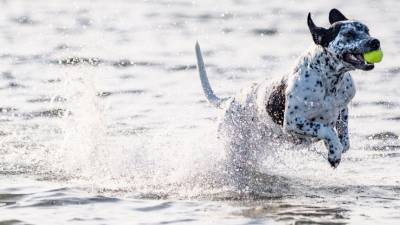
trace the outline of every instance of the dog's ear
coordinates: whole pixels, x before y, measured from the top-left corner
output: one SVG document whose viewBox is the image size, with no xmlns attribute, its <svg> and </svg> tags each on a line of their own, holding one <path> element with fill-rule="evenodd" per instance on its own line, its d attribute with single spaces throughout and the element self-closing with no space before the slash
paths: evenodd
<svg viewBox="0 0 400 225">
<path fill-rule="evenodd" d="M 332 24 L 339 21 L 343 21 L 348 20 L 338 9 L 335 8 L 331 9 L 331 10 L 329 14 L 329 20 L 330 24 Z"/>
<path fill-rule="evenodd" d="M 322 27 L 317 27 L 314 23 L 311 17 L 311 13 L 308 14 L 307 23 L 312 36 L 313 40 L 315 44 L 320 45 L 324 47 L 327 47 L 329 43 L 329 40 L 327 40 L 327 37 L 331 35 L 329 35 L 329 30 Z"/>
</svg>

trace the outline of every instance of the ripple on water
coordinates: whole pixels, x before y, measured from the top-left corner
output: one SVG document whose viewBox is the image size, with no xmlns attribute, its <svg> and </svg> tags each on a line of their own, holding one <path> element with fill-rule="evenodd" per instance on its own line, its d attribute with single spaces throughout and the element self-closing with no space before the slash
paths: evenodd
<svg viewBox="0 0 400 225">
<path fill-rule="evenodd" d="M 13 220 L 0 220 L 0 225 L 19 225 L 28 224 L 30 223 L 26 223 L 22 221 L 18 220 L 17 220 L 11 219 Z"/>
<path fill-rule="evenodd" d="M 154 62 L 146 61 L 135 61 L 127 59 L 115 60 L 110 60 L 102 59 L 95 57 L 81 57 L 75 56 L 77 57 L 69 57 L 62 59 L 54 60 L 48 60 L 49 63 L 60 65 L 70 66 L 83 65 L 96 66 L 103 65 L 107 65 L 112 66 L 118 68 L 123 68 L 136 66 L 151 67 L 159 67 L 163 65 L 164 64 Z"/>
<path fill-rule="evenodd" d="M 0 207 L 7 206 L 15 204 L 21 199 L 27 195 L 25 194 L 14 194 L 4 193 L 0 193 Z"/>
<path fill-rule="evenodd" d="M 30 199 L 29 201 L 24 202 L 20 202 L 20 204 L 12 206 L 15 208 L 37 207 L 53 207 L 57 206 L 76 205 L 83 205 L 101 203 L 114 203 L 120 201 L 120 199 L 116 198 L 107 197 L 101 196 L 95 196 L 97 197 L 92 197 L 88 198 L 84 197 L 70 197 L 54 198 L 42 197 L 38 197 L 39 200 Z"/>
<path fill-rule="evenodd" d="M 350 104 L 354 107 L 369 106 L 380 106 L 389 109 L 395 108 L 399 106 L 400 105 L 396 102 L 391 101 L 387 101 L 379 100 L 381 101 L 364 102 L 358 101 L 354 101 Z"/>
<path fill-rule="evenodd" d="M 56 64 L 63 65 L 78 65 L 85 64 L 93 66 L 97 66 L 102 63 L 103 63 L 103 60 L 94 57 L 90 58 L 84 57 L 70 57 L 68 58 L 67 58 L 59 60 L 52 60 L 51 62 Z"/>
<path fill-rule="evenodd" d="M 54 109 L 50 109 L 39 111 L 32 112 L 28 113 L 23 113 L 22 116 L 25 119 L 32 119 L 41 117 L 46 118 L 60 118 L 65 115 L 66 111 L 65 109 L 60 108 L 56 108 Z"/>
<path fill-rule="evenodd" d="M 135 78 L 135 75 L 131 74 L 122 74 L 124 75 L 120 75 L 119 78 L 124 80 L 128 79 L 132 79 Z"/>
<path fill-rule="evenodd" d="M 400 67 L 394 67 L 389 69 L 386 71 L 390 74 L 395 75 L 400 73 Z"/>
<path fill-rule="evenodd" d="M 70 46 L 66 44 L 62 43 L 63 44 L 59 44 L 53 49 L 56 50 L 63 50 L 70 49 Z"/>
<path fill-rule="evenodd" d="M 131 89 L 129 90 L 111 91 L 103 91 L 98 93 L 97 96 L 105 98 L 106 97 L 117 95 L 131 94 L 136 95 L 146 93 L 146 90 L 140 89 Z"/>
<path fill-rule="evenodd" d="M 279 31 L 275 28 L 257 28 L 250 31 L 252 32 L 252 33 L 258 36 L 272 36 L 277 34 L 278 32 Z"/>
<path fill-rule="evenodd" d="M 17 111 L 17 108 L 11 107 L 0 107 L 0 113 L 5 114 L 12 113 Z"/>
<path fill-rule="evenodd" d="M 367 135 L 367 139 L 374 140 L 382 140 L 395 139 L 399 139 L 399 136 L 393 132 L 387 131 L 383 132 L 376 133 L 368 136 Z"/>
<path fill-rule="evenodd" d="M 293 204 L 281 203 L 256 202 L 252 207 L 245 209 L 238 213 L 239 215 L 251 218 L 263 218 L 267 216 L 270 217 L 274 217 L 276 220 L 281 221 L 291 222 L 294 224 L 346 224 L 346 219 L 348 219 L 350 210 L 342 208 L 336 207 L 321 207 L 310 205 Z"/>
<path fill-rule="evenodd" d="M 391 117 L 385 119 L 387 120 L 400 121 L 400 116 L 394 116 L 396 117 Z"/>
<path fill-rule="evenodd" d="M 66 100 L 66 98 L 59 96 L 49 97 L 43 96 L 41 97 L 25 100 L 30 103 L 36 103 L 53 102 L 65 102 Z"/>
<path fill-rule="evenodd" d="M 7 86 L 2 88 L 0 88 L 1 89 L 13 89 L 22 88 L 26 88 L 26 86 L 16 82 L 9 82 Z"/>
<path fill-rule="evenodd" d="M 195 70 L 197 68 L 196 65 L 192 64 L 190 65 L 176 65 L 168 68 L 167 70 L 170 71 L 180 71 Z"/>
<path fill-rule="evenodd" d="M 165 202 L 151 206 L 146 207 L 136 208 L 133 210 L 146 212 L 149 211 L 154 211 L 161 210 L 171 207 L 172 203 L 173 202 Z"/>
<path fill-rule="evenodd" d="M 25 25 L 29 26 L 30 25 L 34 25 L 38 24 L 38 22 L 34 20 L 30 17 L 26 15 L 22 15 L 22 16 L 15 17 L 10 20 L 13 21 L 13 22 L 21 25 Z"/>
<path fill-rule="evenodd" d="M 400 149 L 400 145 L 383 144 L 379 144 L 379 145 L 372 146 L 372 147 L 366 149 L 370 149 L 376 151 L 391 151 L 398 150 Z"/>
<path fill-rule="evenodd" d="M 153 62 L 145 61 L 133 61 L 125 59 L 121 60 L 120 60 L 112 62 L 111 63 L 114 67 L 121 68 L 134 66 L 138 66 L 153 67 L 160 66 L 163 64 Z"/>
<path fill-rule="evenodd" d="M 147 132 L 151 129 L 147 127 L 135 127 L 137 128 L 120 129 L 119 129 L 115 131 L 110 132 L 109 135 L 118 135 L 129 136 L 133 136 L 146 133 Z M 143 117 L 142 115 L 141 117 Z"/>
<path fill-rule="evenodd" d="M 8 80 L 12 80 L 16 78 L 15 77 L 10 71 L 4 71 L 6 72 L 2 72 L 1 75 L 2 79 Z"/>
</svg>

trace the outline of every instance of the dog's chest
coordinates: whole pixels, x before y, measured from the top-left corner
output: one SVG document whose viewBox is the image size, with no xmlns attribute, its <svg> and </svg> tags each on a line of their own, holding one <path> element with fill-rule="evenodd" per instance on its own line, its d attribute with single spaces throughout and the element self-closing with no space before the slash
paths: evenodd
<svg viewBox="0 0 400 225">
<path fill-rule="evenodd" d="M 319 122 L 328 125 L 335 123 L 341 110 L 347 107 L 348 104 L 355 95 L 355 90 L 353 82 L 349 73 L 344 73 L 337 77 L 328 75 L 315 70 L 304 70 L 291 76 L 288 81 L 288 85 L 286 93 L 287 97 L 286 110 L 285 114 L 289 117 L 300 117 L 308 119 L 312 121 Z"/>
<path fill-rule="evenodd" d="M 323 83 L 325 88 L 325 94 L 324 98 L 326 102 L 328 102 L 334 107 L 328 107 L 322 112 L 323 116 L 320 118 L 324 118 L 321 122 L 328 124 L 334 124 L 336 121 L 341 110 L 347 107 L 347 106 L 355 95 L 355 89 L 354 84 L 351 78 L 350 74 L 345 74 L 337 79 L 323 79 Z"/>
<path fill-rule="evenodd" d="M 325 89 L 325 97 L 327 98 L 331 98 L 334 102 L 334 104 L 338 106 L 340 108 L 346 107 L 355 95 L 355 89 L 353 81 L 350 74 L 347 73 L 342 76 L 338 77 L 324 78 L 322 82 L 323 82 Z"/>
</svg>

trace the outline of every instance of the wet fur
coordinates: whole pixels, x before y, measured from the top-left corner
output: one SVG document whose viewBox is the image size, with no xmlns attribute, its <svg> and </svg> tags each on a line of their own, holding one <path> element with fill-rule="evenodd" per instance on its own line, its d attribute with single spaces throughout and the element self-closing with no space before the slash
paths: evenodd
<svg viewBox="0 0 400 225">
<path fill-rule="evenodd" d="M 329 29 L 316 27 L 309 14 L 308 23 L 315 45 L 299 58 L 292 72 L 277 81 L 266 80 L 260 83 L 254 83 L 249 87 L 242 90 L 236 95 L 226 100 L 217 100 L 218 106 L 223 106 L 224 113 L 219 128 L 221 134 L 225 141 L 228 154 L 228 170 L 234 180 L 244 181 L 249 178 L 249 173 L 258 167 L 260 155 L 269 149 L 279 146 L 286 141 L 297 145 L 302 144 L 306 146 L 318 141 L 322 140 L 328 150 L 328 160 L 332 167 L 337 167 L 341 159 L 342 153 L 346 152 L 350 146 L 348 130 L 348 105 L 354 96 L 356 91 L 353 80 L 349 72 L 356 69 L 370 70 L 374 66 L 368 65 L 363 67 L 351 64 L 344 60 L 343 55 L 347 52 L 365 52 L 377 47 L 371 45 L 371 40 L 377 40 L 370 37 L 368 29 L 365 25 L 357 21 L 347 20 L 338 10 L 332 9 L 329 18 L 332 25 Z M 199 66 L 200 76 L 203 81 L 206 76 L 199 46 L 197 44 L 196 49 L 197 57 L 201 59 Z M 206 94 L 211 88 L 208 82 L 204 89 Z"/>
</svg>

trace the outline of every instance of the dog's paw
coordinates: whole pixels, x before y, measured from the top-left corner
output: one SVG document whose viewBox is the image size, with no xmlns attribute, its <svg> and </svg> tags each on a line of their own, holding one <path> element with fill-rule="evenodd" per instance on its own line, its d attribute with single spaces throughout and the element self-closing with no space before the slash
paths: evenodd
<svg viewBox="0 0 400 225">
<path fill-rule="evenodd" d="M 333 168 L 337 168 L 337 167 L 339 164 L 341 160 L 341 158 L 328 158 L 328 161 Z"/>
<path fill-rule="evenodd" d="M 343 148 L 342 153 L 344 153 L 348 151 L 350 147 L 350 142 L 348 134 L 343 135 L 345 136 L 339 136 L 340 142 L 341 143 Z"/>
<path fill-rule="evenodd" d="M 350 147 L 349 140 L 347 139 L 348 140 L 343 140 L 341 141 L 343 148 L 342 153 L 344 153 L 348 151 Z"/>
<path fill-rule="evenodd" d="M 341 156 L 343 151 L 343 146 L 339 143 L 338 143 L 335 145 L 331 144 L 330 146 L 329 144 L 329 148 L 328 161 L 333 168 L 337 168 L 341 160 Z"/>
</svg>

